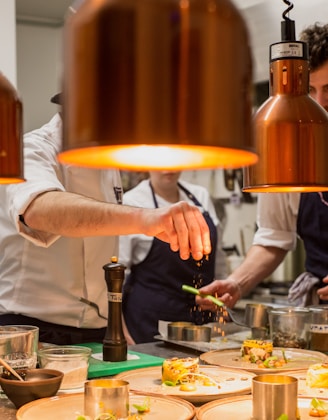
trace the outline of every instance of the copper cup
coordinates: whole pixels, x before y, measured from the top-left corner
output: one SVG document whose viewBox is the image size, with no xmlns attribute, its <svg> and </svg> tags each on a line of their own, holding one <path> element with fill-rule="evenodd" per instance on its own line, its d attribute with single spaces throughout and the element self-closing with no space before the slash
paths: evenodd
<svg viewBox="0 0 328 420">
<path fill-rule="evenodd" d="M 298 380 L 294 377 L 283 375 L 266 374 L 257 376 L 252 379 L 253 411 L 252 420 L 276 420 L 283 414 L 287 415 L 289 420 L 297 420 L 298 418 L 297 398 L 298 392 Z"/>
<path fill-rule="evenodd" d="M 97 379 L 93 380 L 90 380 L 85 383 L 84 398 L 84 414 L 92 419 L 97 418 L 101 418 L 101 415 L 110 414 L 116 419 L 126 419 L 129 415 L 129 383 L 123 380 L 113 379 Z"/>
</svg>

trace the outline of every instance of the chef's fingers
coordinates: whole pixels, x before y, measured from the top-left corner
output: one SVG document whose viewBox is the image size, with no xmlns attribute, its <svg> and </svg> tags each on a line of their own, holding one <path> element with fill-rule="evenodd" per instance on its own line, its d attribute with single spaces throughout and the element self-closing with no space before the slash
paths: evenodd
<svg viewBox="0 0 328 420">
<path fill-rule="evenodd" d="M 328 300 L 328 286 L 324 286 L 326 287 L 319 288 L 317 291 L 317 293 L 318 295 L 321 300 Z"/>
<path fill-rule="evenodd" d="M 209 229 L 205 220 L 199 209 L 185 202 L 180 202 L 168 207 L 166 214 L 162 215 L 163 230 L 156 235 L 160 239 L 169 243 L 172 251 L 179 251 L 180 256 L 183 260 L 187 260 L 191 254 L 194 259 L 198 261 L 211 252 L 211 246 Z"/>
</svg>

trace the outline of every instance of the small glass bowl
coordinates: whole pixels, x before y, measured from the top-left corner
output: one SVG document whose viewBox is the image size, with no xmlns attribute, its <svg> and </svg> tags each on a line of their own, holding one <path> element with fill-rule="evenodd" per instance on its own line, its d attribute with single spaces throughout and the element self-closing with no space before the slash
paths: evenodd
<svg viewBox="0 0 328 420">
<path fill-rule="evenodd" d="M 41 368 L 54 369 L 64 372 L 64 377 L 60 389 L 74 389 L 83 387 L 88 375 L 89 358 L 90 358 L 92 352 L 90 348 L 81 346 L 53 346 L 49 347 L 46 347 L 38 351 L 38 359 Z"/>
</svg>

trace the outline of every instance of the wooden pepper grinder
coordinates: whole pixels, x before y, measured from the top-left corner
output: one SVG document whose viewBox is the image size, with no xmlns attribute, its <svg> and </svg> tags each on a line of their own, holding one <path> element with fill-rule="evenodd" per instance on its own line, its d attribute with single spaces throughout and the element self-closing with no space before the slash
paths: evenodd
<svg viewBox="0 0 328 420">
<path fill-rule="evenodd" d="M 123 361 L 127 360 L 127 343 L 123 332 L 122 321 L 122 292 L 125 270 L 125 266 L 118 263 L 117 257 L 112 257 L 111 262 L 102 267 L 105 271 L 105 277 L 108 293 L 108 321 L 107 328 L 103 344 L 103 360 L 114 362 Z"/>
</svg>

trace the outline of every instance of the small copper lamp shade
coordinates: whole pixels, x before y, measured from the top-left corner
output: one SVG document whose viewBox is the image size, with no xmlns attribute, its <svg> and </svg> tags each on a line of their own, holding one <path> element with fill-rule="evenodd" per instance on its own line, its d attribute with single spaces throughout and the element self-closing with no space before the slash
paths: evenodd
<svg viewBox="0 0 328 420">
<path fill-rule="evenodd" d="M 328 114 L 322 107 L 309 96 L 309 79 L 308 48 L 306 43 L 291 40 L 280 42 L 270 46 L 270 97 L 259 109 L 255 115 L 254 122 L 254 132 L 256 147 L 260 159 L 257 164 L 244 169 L 244 184 L 243 191 L 250 192 L 311 192 L 328 190 L 328 172 L 327 168 L 328 144 Z"/>
<path fill-rule="evenodd" d="M 252 62 L 246 25 L 236 7 L 228 0 L 86 0 L 77 4 L 76 13 L 69 16 L 66 21 L 64 35 L 63 132 L 63 149 L 59 156 L 60 162 L 91 167 L 115 167 L 128 170 L 191 169 L 246 166 L 257 162 L 257 156 L 252 148 L 251 117 L 252 97 Z"/>
<path fill-rule="evenodd" d="M 22 123 L 22 104 L 18 96 L 16 91 L 7 78 L 0 72 L 0 184 L 5 184 L 22 182 L 24 181 L 23 172 L 23 147 L 22 138 L 23 134 Z"/>
</svg>

